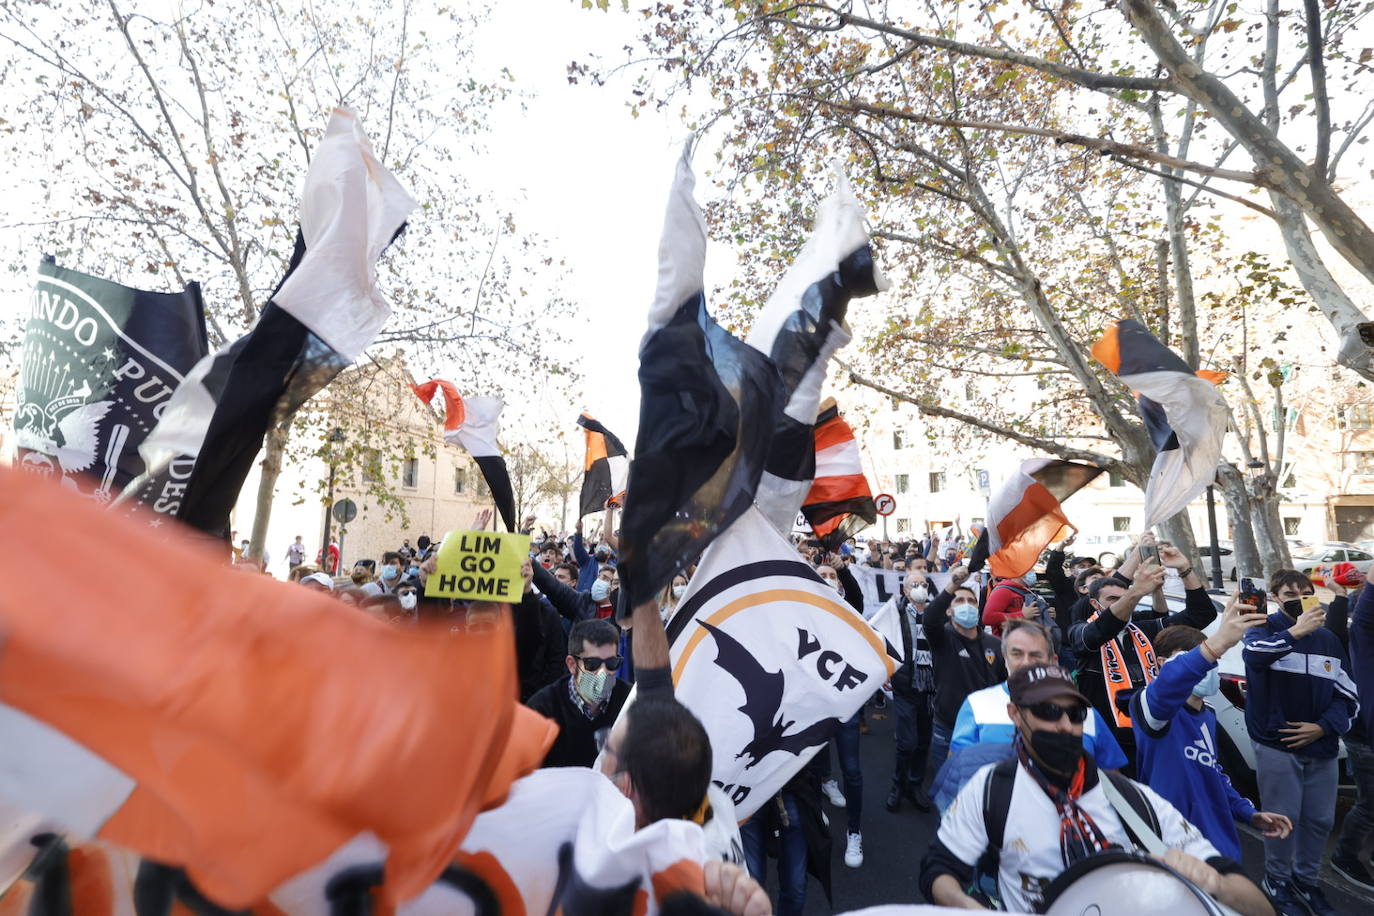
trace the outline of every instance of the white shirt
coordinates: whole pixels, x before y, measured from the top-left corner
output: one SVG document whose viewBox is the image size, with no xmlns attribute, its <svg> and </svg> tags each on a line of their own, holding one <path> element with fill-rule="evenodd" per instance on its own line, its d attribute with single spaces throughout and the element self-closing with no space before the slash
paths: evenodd
<svg viewBox="0 0 1374 916">
<path fill-rule="evenodd" d="M 1059 817 L 1053 801 L 1024 768 L 1018 765 L 1005 827 L 998 879 L 1002 906 L 1007 911 L 1028 913 L 1038 911 L 1046 887 L 1066 868 L 1060 848 Z M 989 764 L 978 771 L 967 783 L 943 816 L 937 837 L 953 855 L 972 868 L 986 849 L 988 838 L 983 819 L 983 789 L 996 764 Z M 1220 855 L 1213 845 L 1170 804 L 1143 784 L 1135 784 L 1156 813 L 1165 845 L 1205 861 Z M 1077 800 L 1080 808 L 1091 816 L 1108 840 L 1128 850 L 1134 847 L 1099 782 Z"/>
</svg>

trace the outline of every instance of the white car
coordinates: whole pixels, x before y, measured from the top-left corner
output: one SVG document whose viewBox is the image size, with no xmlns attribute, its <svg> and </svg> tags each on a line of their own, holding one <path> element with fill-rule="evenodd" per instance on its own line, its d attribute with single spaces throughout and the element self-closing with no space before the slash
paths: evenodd
<svg viewBox="0 0 1374 916">
<path fill-rule="evenodd" d="M 1368 574 L 1374 555 L 1354 546 L 1335 542 L 1328 542 L 1300 555 L 1295 552 L 1292 557 L 1295 569 L 1311 577 L 1315 568 L 1342 563 L 1352 563 L 1361 573 Z"/>
</svg>

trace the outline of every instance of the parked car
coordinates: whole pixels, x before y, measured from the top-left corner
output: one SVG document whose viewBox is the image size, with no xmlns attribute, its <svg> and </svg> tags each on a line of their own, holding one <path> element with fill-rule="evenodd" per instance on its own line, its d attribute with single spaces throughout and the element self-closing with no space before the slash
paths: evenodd
<svg viewBox="0 0 1374 916">
<path fill-rule="evenodd" d="M 1228 541 L 1218 541 L 1218 554 L 1220 558 L 1223 578 L 1229 581 L 1237 581 L 1236 563 L 1232 543 Z M 1210 544 L 1198 544 L 1198 549 L 1202 562 L 1196 571 L 1205 580 L 1209 580 L 1212 573 L 1211 553 Z"/>
<path fill-rule="evenodd" d="M 1374 554 L 1353 546 L 1338 542 L 1328 542 L 1300 555 L 1295 553 L 1292 557 L 1295 569 L 1310 577 L 1318 567 L 1331 566 L 1340 563 L 1351 563 L 1362 573 L 1368 575 L 1371 564 L 1374 560 Z"/>
</svg>

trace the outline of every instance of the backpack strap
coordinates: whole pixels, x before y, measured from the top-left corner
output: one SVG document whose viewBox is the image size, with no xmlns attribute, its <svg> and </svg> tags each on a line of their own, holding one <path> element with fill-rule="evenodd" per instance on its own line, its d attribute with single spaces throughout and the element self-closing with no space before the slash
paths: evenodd
<svg viewBox="0 0 1374 916">
<path fill-rule="evenodd" d="M 1109 802 L 1118 815 L 1129 837 L 1136 847 L 1154 855 L 1162 854 L 1166 847 L 1160 835 L 1161 829 L 1156 812 L 1134 781 L 1116 772 L 1099 770 L 1099 778 L 1104 779 L 1103 788 Z"/>
<path fill-rule="evenodd" d="M 1014 756 L 996 763 L 985 783 L 982 797 L 983 819 L 988 840 L 987 846 L 974 868 L 974 880 L 969 892 L 984 903 L 993 903 L 997 900 L 1001 849 L 1003 844 L 1007 818 L 1013 791 L 1018 759 Z"/>
</svg>

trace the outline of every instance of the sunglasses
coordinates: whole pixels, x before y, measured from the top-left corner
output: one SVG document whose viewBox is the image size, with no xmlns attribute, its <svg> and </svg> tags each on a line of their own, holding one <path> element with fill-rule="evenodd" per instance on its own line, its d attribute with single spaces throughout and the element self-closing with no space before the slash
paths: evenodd
<svg viewBox="0 0 1374 916">
<path fill-rule="evenodd" d="M 1063 706 L 1047 701 L 1030 704 L 1021 704 L 1020 708 L 1028 711 L 1037 718 L 1049 722 L 1058 722 L 1062 715 L 1067 715 L 1070 723 L 1081 724 L 1085 721 L 1088 715 L 1088 708 L 1081 704 L 1075 704 L 1068 706 Z"/>
<path fill-rule="evenodd" d="M 603 663 L 609 671 L 613 672 L 619 669 L 624 660 L 622 656 L 617 655 L 607 658 L 574 656 L 585 668 L 589 672 L 594 672 L 599 671 Z"/>
</svg>

